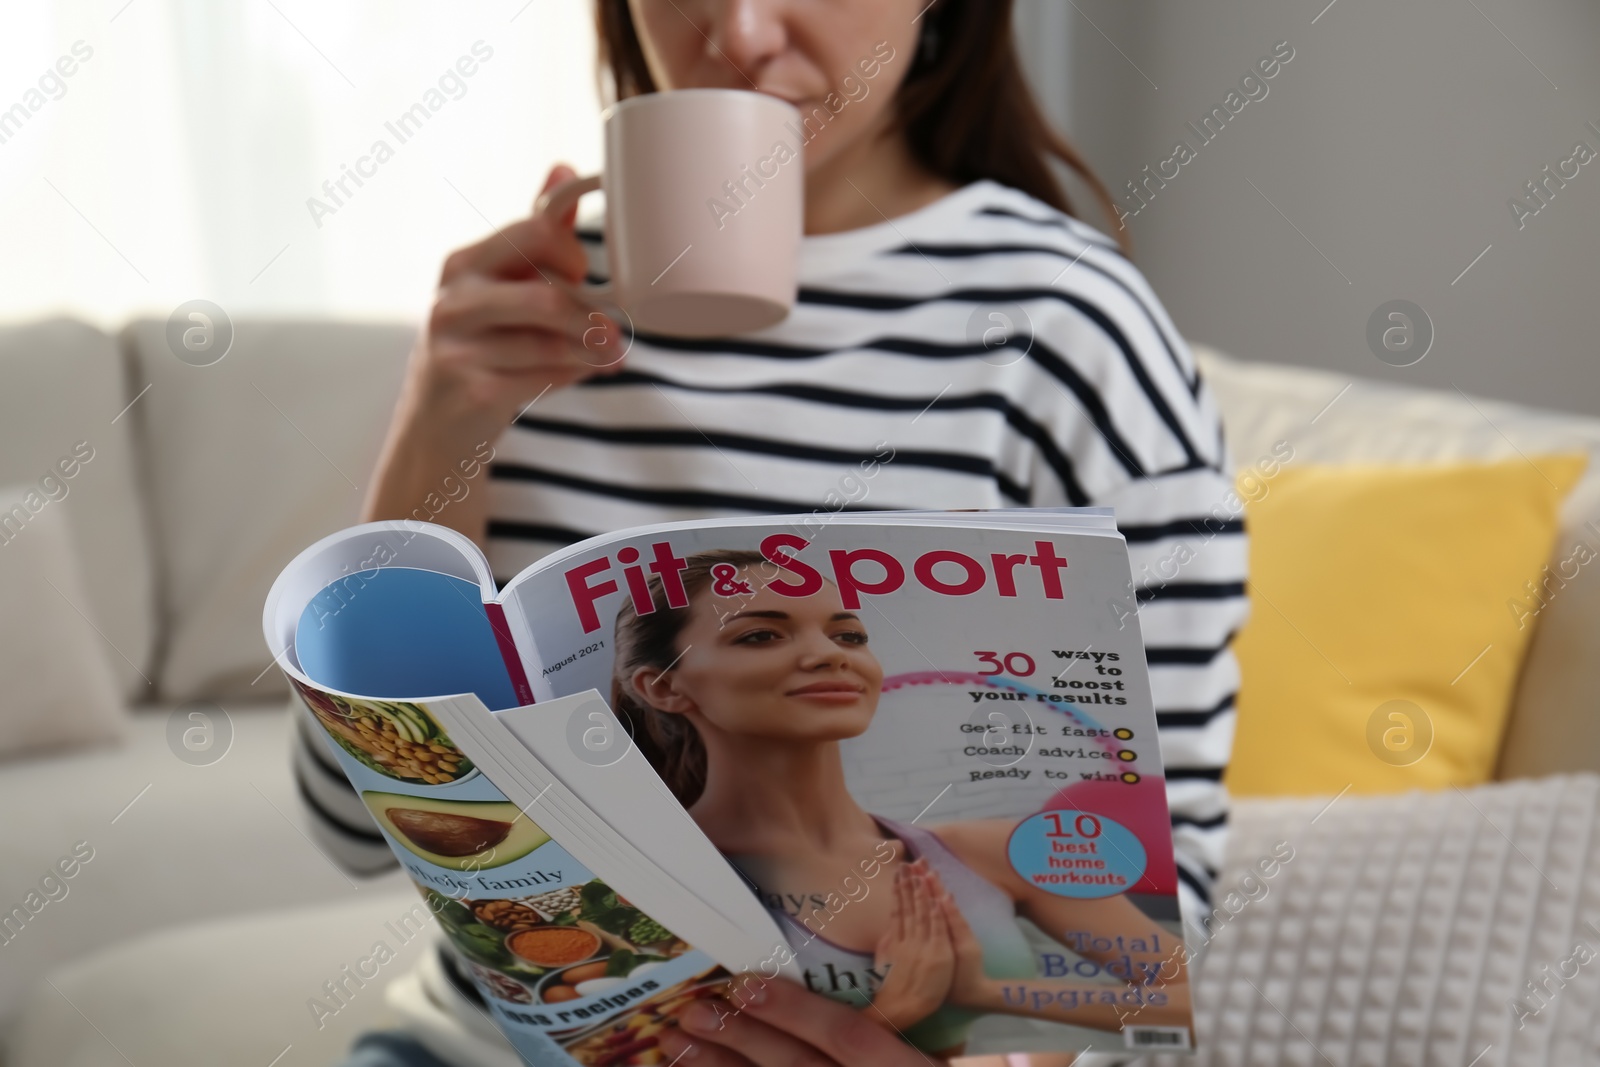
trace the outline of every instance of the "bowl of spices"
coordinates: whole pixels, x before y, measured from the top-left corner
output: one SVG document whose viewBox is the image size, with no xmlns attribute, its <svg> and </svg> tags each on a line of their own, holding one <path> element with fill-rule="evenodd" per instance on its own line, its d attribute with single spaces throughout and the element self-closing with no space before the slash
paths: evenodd
<svg viewBox="0 0 1600 1067">
<path fill-rule="evenodd" d="M 598 953 L 602 944 L 599 936 L 587 930 L 574 926 L 547 925 L 519 931 L 508 936 L 505 942 L 506 948 L 518 958 L 539 967 L 552 968 L 564 967 L 590 959 Z"/>
</svg>

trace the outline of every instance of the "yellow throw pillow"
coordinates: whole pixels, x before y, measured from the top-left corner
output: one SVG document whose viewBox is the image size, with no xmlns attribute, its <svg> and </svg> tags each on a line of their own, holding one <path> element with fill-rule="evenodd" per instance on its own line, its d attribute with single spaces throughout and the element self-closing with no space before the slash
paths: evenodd
<svg viewBox="0 0 1600 1067">
<path fill-rule="evenodd" d="M 1251 618 L 1235 643 L 1242 676 L 1234 754 L 1226 782 L 1237 795 L 1332 795 L 1340 792 L 1377 793 L 1477 784 L 1491 778 L 1533 619 L 1531 596 L 1553 547 L 1561 501 L 1583 472 L 1588 457 L 1579 454 L 1485 463 L 1378 466 L 1310 466 L 1285 468 L 1248 507 Z"/>
</svg>

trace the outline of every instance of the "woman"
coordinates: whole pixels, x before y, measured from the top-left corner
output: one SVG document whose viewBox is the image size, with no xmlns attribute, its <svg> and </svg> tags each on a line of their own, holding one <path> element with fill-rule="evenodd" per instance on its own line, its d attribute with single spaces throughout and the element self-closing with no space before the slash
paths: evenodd
<svg viewBox="0 0 1600 1067">
<path fill-rule="evenodd" d="M 786 321 L 752 336 L 696 343 L 592 329 L 591 313 L 548 279 L 606 275 L 600 230 L 573 231 L 573 218 L 527 217 L 447 257 L 433 310 L 416 347 L 365 511 L 368 519 L 403 518 L 494 448 L 493 465 L 436 517 L 482 542 L 502 578 L 573 539 L 624 526 L 696 516 L 834 510 L 841 506 L 879 508 L 996 507 L 1073 504 L 1114 506 L 1130 545 L 1166 765 L 1185 912 L 1200 916 L 1225 835 L 1226 795 L 1219 781 L 1229 753 L 1237 672 L 1228 644 L 1246 612 L 1241 524 L 1209 517 L 1231 486 L 1215 407 L 1185 345 L 1143 279 L 1109 240 L 1073 217 L 1050 165 L 1062 160 L 1110 202 L 1071 149 L 1046 125 L 1017 65 L 1008 0 L 681 0 L 597 0 L 601 77 L 614 96 L 693 86 L 745 88 L 780 95 L 820 121 L 806 152 L 805 228 L 799 302 Z M 746 1013 L 699 1041 L 696 1064 L 762 1063 L 800 1047 L 841 1065 L 926 1062 L 879 1026 L 827 1000 L 775 984 Z M 304 730 L 296 770 L 325 848 L 359 870 L 380 870 L 393 864 L 366 811 Z M 429 1045 L 463 1066 L 509 1062 L 465 982 L 433 988 L 466 1036 L 454 1044 L 434 1034 Z M 363 1049 L 367 1064 L 427 1063 L 413 1043 Z M 857 63 L 882 55 L 876 78 L 864 84 Z M 546 189 L 572 172 L 552 170 Z"/>
<path fill-rule="evenodd" d="M 1037 977 L 1034 952 L 1014 916 L 1024 916 L 1046 933 L 1076 930 L 1154 947 L 1131 961 L 1157 975 L 1169 958 L 1165 983 L 1124 976 L 1146 993 L 1160 992 L 1160 1005 L 1139 1010 L 1139 1024 L 1182 1025 L 1189 1007 L 1178 958 L 1160 948 L 1173 939 L 1122 895 L 1079 901 L 1040 890 L 1016 872 L 1006 853 L 1017 819 L 975 820 L 924 828 L 869 815 L 848 792 L 839 742 L 865 734 L 877 709 L 884 675 L 860 616 L 846 609 L 831 581 L 812 597 L 788 597 L 766 587 L 764 558 L 757 552 L 721 551 L 690 555 L 680 575 L 689 606 L 670 608 L 659 575 L 649 579 L 653 610 L 640 616 L 629 599 L 616 617 L 612 702 L 653 764 L 713 843 L 743 871 L 784 926 L 809 984 L 820 976 L 846 1002 L 871 1001 L 871 1016 L 928 1052 L 959 1056 L 971 1022 L 983 1011 L 1033 1015 L 1116 1032 L 1125 1013 L 1101 1004 L 1052 999 L 1045 1010 L 1024 1010 L 1033 998 L 1106 990 L 1102 984 Z M 868 855 L 894 873 L 891 893 L 865 891 L 830 911 L 821 893 Z M 711 596 L 712 577 L 742 583 L 753 592 L 731 601 Z M 1028 991 L 1020 1005 L 1002 995 L 1005 986 Z M 1123 954 L 1109 949 L 1089 957 L 1108 964 Z"/>
</svg>

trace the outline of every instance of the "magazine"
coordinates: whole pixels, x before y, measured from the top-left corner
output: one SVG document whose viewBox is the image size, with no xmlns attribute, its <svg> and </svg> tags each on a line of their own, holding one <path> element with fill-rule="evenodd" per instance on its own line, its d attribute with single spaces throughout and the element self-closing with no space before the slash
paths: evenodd
<svg viewBox="0 0 1600 1067">
<path fill-rule="evenodd" d="M 789 980 L 851 1005 L 932 1056 L 1098 1048 L 1188 1050 L 1194 1040 L 1165 785 L 1126 546 L 1108 508 L 838 513 L 669 523 L 592 538 L 544 557 L 498 589 L 484 555 L 465 536 L 413 520 L 364 524 L 325 538 L 298 556 L 275 582 L 264 611 L 265 638 L 507 1038 L 528 1063 L 613 1067 L 665 1063 L 658 1036 L 696 999 L 737 1011 L 740 982 Z"/>
</svg>

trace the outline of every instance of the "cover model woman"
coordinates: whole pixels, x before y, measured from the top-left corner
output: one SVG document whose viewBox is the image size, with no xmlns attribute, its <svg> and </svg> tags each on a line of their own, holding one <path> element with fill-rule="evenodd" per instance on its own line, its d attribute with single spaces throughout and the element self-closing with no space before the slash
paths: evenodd
<svg viewBox="0 0 1600 1067">
<path fill-rule="evenodd" d="M 1230 753 L 1237 671 L 1229 642 L 1247 613 L 1243 524 L 1226 510 L 1232 478 L 1214 402 L 1181 335 L 1117 243 L 1075 218 L 1051 167 L 1064 162 L 1113 211 L 1099 183 L 1043 118 L 1018 64 L 1008 0 L 594 0 L 602 92 L 608 99 L 683 87 L 739 88 L 782 96 L 808 118 L 799 300 L 787 320 L 757 333 L 701 342 L 593 329 L 592 313 L 552 280 L 609 276 L 600 225 L 534 214 L 446 258 L 436 300 L 416 345 L 365 509 L 369 520 L 430 516 L 479 540 L 502 579 L 556 548 L 597 533 L 666 520 L 849 508 L 992 508 L 1055 505 L 1112 505 L 1129 544 L 1167 775 L 1187 935 L 1194 939 L 1226 833 L 1227 798 L 1220 779 Z M 925 1066 L 927 1059 L 869 1016 L 790 983 L 774 983 L 731 1024 L 695 1036 L 694 1065 L 818 1063 L 857 1067 Z M 360 1041 L 354 1064 L 515 1067 L 518 1059 L 487 1019 L 473 987 L 443 950 L 389 988 L 406 1010 L 406 1031 Z M 296 771 L 321 846 L 356 871 L 379 872 L 395 863 L 370 817 L 308 725 L 297 740 Z M 981 848 L 938 841 L 977 871 Z M 872 945 L 865 933 L 841 926 L 841 944 Z M 544 188 L 573 173 L 556 167 Z M 536 26 L 534 8 L 513 29 Z"/>
<path fill-rule="evenodd" d="M 877 710 L 884 674 L 859 614 L 846 609 L 831 581 L 812 597 L 786 597 L 766 586 L 764 560 L 758 552 L 722 551 L 691 555 L 680 575 L 689 606 L 670 608 L 658 575 L 649 579 L 654 610 L 640 616 L 629 599 L 616 617 L 612 702 L 649 758 L 715 845 L 744 871 L 785 927 L 811 989 L 854 1003 L 871 999 L 867 1014 L 930 1053 L 959 1055 L 970 1024 L 982 1010 L 1026 1014 L 1116 1031 L 1129 1013 L 1142 1025 L 1183 1024 L 1188 995 L 1169 935 L 1121 894 L 1094 900 L 1069 899 L 1040 890 L 1018 874 L 1007 860 L 1007 844 L 1018 820 L 975 820 L 921 828 L 866 813 L 848 792 L 839 742 L 865 734 Z M 1089 999 L 1103 984 L 1040 978 L 1017 915 L 1065 941 L 1065 931 L 1088 931 L 1117 943 L 1151 947 L 1132 956 L 1133 984 L 1155 998 L 1135 1012 Z M 875 858 L 878 878 L 893 870 L 892 891 L 875 890 L 876 878 L 843 902 L 831 887 Z M 741 582 L 753 592 L 729 599 L 712 595 L 712 576 Z M 1168 958 L 1167 982 L 1141 982 L 1140 974 L 1158 974 Z M 1109 950 L 1093 958 L 1108 964 L 1123 954 Z"/>
</svg>

